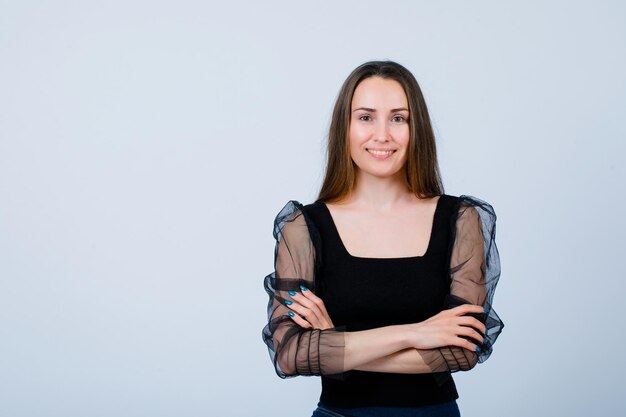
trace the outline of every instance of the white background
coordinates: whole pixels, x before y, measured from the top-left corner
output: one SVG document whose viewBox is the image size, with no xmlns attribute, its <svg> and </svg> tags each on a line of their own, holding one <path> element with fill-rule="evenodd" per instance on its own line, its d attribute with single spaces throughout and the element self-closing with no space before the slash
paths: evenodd
<svg viewBox="0 0 626 417">
<path fill-rule="evenodd" d="M 290 198 L 309 203 L 317 196 L 323 173 L 325 137 L 334 100 L 344 78 L 360 63 L 374 59 L 393 59 L 409 68 L 420 82 L 433 118 L 446 194 L 471 194 L 492 203 L 498 216 L 497 237 L 503 270 L 494 305 L 506 324 L 491 358 L 470 372 L 455 374 L 463 416 L 578 416 L 619 414 L 626 406 L 623 393 L 624 213 L 626 74 L 626 7 L 622 1 L 407 1 L 281 2 L 133 1 L 6 1 L 0 1 L 0 416 L 310 416 L 319 396 L 319 378 L 278 379 L 261 339 L 268 301 L 261 282 L 273 267 L 273 217 Z"/>
</svg>

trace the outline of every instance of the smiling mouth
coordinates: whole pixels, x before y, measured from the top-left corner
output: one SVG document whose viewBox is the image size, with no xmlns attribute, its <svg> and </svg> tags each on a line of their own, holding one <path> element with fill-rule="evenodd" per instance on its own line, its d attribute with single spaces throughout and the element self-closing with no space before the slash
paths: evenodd
<svg viewBox="0 0 626 417">
<path fill-rule="evenodd" d="M 381 156 L 385 156 L 393 154 L 396 150 L 389 150 L 385 151 L 379 150 L 365 149 L 371 154 Z"/>
</svg>

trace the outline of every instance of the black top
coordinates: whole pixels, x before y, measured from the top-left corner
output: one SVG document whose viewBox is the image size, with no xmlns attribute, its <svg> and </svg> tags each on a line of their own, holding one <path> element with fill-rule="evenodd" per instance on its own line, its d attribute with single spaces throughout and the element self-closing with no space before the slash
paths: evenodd
<svg viewBox="0 0 626 417">
<path fill-rule="evenodd" d="M 263 337 L 278 377 L 287 378 L 302 375 L 318 375 L 322 377 L 321 401 L 330 406 L 341 407 L 391 406 L 408 407 L 445 402 L 458 397 L 450 372 L 469 370 L 489 357 L 493 346 L 504 326 L 492 306 L 494 292 L 500 275 L 499 255 L 495 242 L 495 213 L 491 205 L 475 197 L 464 195 L 457 197 L 443 194 L 438 200 L 427 249 L 423 256 L 399 258 L 363 258 L 350 255 L 344 246 L 326 205 L 320 201 L 305 206 L 293 199 L 280 210 L 274 221 L 274 235 L 276 242 L 274 253 L 274 271 L 265 277 L 264 287 L 269 297 L 267 309 L 268 321 L 263 330 Z M 452 346 L 416 350 L 432 372 L 424 374 L 401 374 L 359 371 L 345 368 L 345 332 L 423 321 L 445 309 L 464 303 L 482 305 L 489 312 L 477 317 L 486 324 L 487 332 L 479 353 Z M 288 291 L 300 291 L 301 284 L 322 298 L 335 327 L 331 329 L 302 328 L 287 314 L 291 311 L 284 302 L 290 298 Z"/>
<path fill-rule="evenodd" d="M 345 326 L 345 331 L 357 331 L 392 325 L 421 322 L 437 314 L 443 309 L 445 298 L 449 291 L 447 280 L 447 254 L 450 232 L 449 220 L 458 198 L 442 194 L 437 202 L 428 247 L 423 256 L 396 258 L 364 258 L 350 255 L 343 244 L 327 206 L 320 201 L 303 207 L 316 226 L 321 237 L 323 263 L 319 280 L 318 294 L 322 299 L 335 326 Z M 458 398 L 454 382 L 451 377 L 440 387 L 432 374 L 405 374 L 359 371 L 353 370 L 343 381 L 322 376 L 322 391 L 320 400 L 326 404 L 338 407 L 388 406 L 392 405 L 406 407 L 445 402 Z"/>
</svg>

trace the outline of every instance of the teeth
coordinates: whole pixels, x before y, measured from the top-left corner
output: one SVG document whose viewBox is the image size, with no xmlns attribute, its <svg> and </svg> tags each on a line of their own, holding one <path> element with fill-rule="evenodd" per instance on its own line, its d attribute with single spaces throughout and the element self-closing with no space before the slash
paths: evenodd
<svg viewBox="0 0 626 417">
<path fill-rule="evenodd" d="M 368 152 L 378 155 L 388 155 L 394 152 L 393 150 L 391 151 L 384 151 L 368 150 Z"/>
</svg>

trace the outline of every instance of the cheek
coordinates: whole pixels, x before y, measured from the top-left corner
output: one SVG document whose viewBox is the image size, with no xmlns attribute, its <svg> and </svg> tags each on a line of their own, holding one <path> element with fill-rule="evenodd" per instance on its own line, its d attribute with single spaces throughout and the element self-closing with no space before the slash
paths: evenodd
<svg viewBox="0 0 626 417">
<path fill-rule="evenodd" d="M 407 143 L 409 142 L 410 134 L 410 128 L 408 124 L 403 124 L 405 125 L 398 126 L 396 132 L 395 130 L 395 135 L 397 140 L 402 142 L 403 143 Z"/>
<path fill-rule="evenodd" d="M 363 131 L 357 127 L 351 126 L 349 130 L 349 135 L 348 139 L 351 152 L 359 150 L 363 141 L 365 136 Z"/>
<path fill-rule="evenodd" d="M 352 125 L 350 126 L 349 131 L 349 139 L 351 143 L 356 143 L 362 137 L 362 133 L 358 127 L 359 126 Z"/>
<path fill-rule="evenodd" d="M 410 141 L 410 129 L 407 127 L 406 129 L 402 129 L 398 134 L 396 137 L 398 142 L 400 142 L 405 148 L 405 149 L 409 147 Z"/>
</svg>

